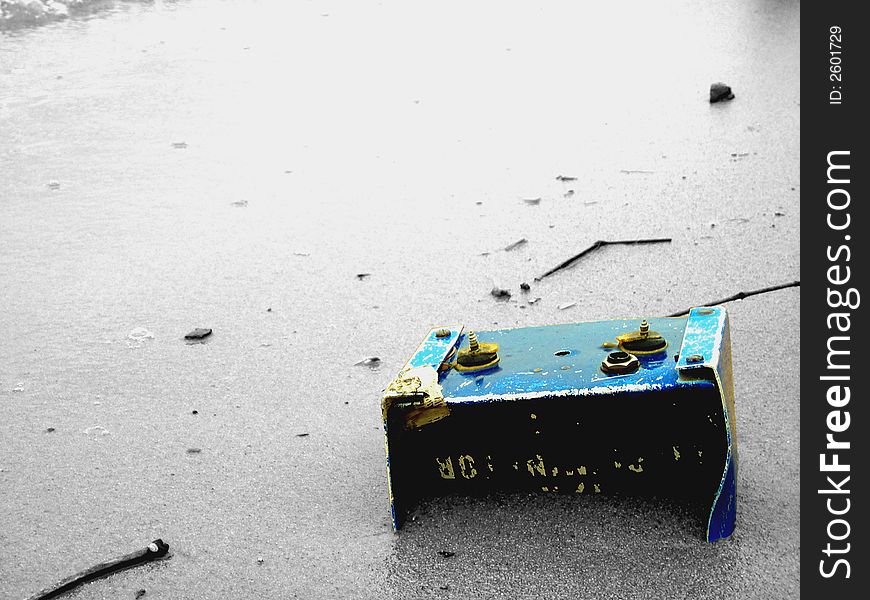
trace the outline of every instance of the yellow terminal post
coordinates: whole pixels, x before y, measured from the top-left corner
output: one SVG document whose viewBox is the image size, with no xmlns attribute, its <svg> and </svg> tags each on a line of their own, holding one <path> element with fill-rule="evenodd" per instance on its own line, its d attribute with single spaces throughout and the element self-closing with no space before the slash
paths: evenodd
<svg viewBox="0 0 870 600">
<path fill-rule="evenodd" d="M 668 344 L 667 340 L 659 333 L 655 331 L 651 331 L 647 320 L 642 320 L 638 330 L 617 336 L 618 346 L 620 350 L 638 356 L 655 354 L 662 352 L 667 348 Z"/>
<path fill-rule="evenodd" d="M 476 332 L 470 331 L 468 335 L 469 348 L 461 348 L 458 352 L 455 367 L 459 372 L 469 372 L 487 369 L 494 367 L 500 360 L 498 353 L 499 345 L 495 343 L 478 342 Z"/>
</svg>

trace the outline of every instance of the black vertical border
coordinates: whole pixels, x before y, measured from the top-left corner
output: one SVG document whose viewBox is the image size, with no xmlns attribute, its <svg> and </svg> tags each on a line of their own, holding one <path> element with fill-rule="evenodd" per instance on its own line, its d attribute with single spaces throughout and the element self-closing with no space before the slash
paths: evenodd
<svg viewBox="0 0 870 600">
<path fill-rule="evenodd" d="M 870 415 L 867 410 L 870 369 L 866 314 L 870 307 L 870 291 L 864 283 L 867 266 L 867 239 L 870 235 L 870 213 L 866 208 L 868 167 L 866 150 L 870 112 L 866 95 L 868 22 L 858 14 L 865 11 L 861 2 L 804 2 L 801 17 L 801 266 L 802 273 L 801 324 L 801 588 L 803 597 L 847 600 L 867 596 L 868 587 L 870 533 L 866 528 L 868 476 L 867 457 L 870 452 Z M 850 412 L 850 426 L 846 431 L 834 434 L 838 440 L 850 442 L 852 448 L 838 452 L 840 462 L 851 465 L 848 473 L 821 472 L 819 454 L 837 452 L 825 448 L 829 431 L 826 419 L 833 407 L 828 404 L 826 393 L 834 382 L 820 380 L 821 376 L 834 373 L 827 369 L 828 337 L 834 335 L 848 335 L 849 369 L 836 372 L 849 375 L 850 401 L 839 410 Z M 848 151 L 849 184 L 828 184 L 828 153 L 834 151 Z M 852 286 L 862 295 L 856 309 L 829 307 L 828 288 L 845 291 Z M 831 77 L 831 27 L 842 27 L 841 82 Z M 830 211 L 827 195 L 834 188 L 845 188 L 851 197 L 847 210 Z M 849 521 L 849 536 L 841 541 L 828 539 L 828 524 L 837 517 Z M 828 314 L 849 311 L 851 327 L 848 333 L 828 329 Z M 831 487 L 826 478 L 830 475 L 838 483 L 847 474 L 849 494 L 823 494 L 818 491 Z M 836 287 L 828 281 L 828 268 L 841 264 L 840 278 L 850 266 L 850 281 Z M 821 559 L 829 571 L 837 558 L 845 558 L 850 564 L 850 578 L 845 578 L 845 567 L 841 564 L 833 577 L 825 578 L 820 572 Z M 847 230 L 835 231 L 828 226 L 828 212 L 835 212 L 834 220 L 841 224 L 847 211 L 851 220 Z M 847 496 L 851 504 L 848 512 L 840 517 L 830 514 L 826 502 L 831 497 L 834 509 L 843 509 Z M 852 257 L 847 263 L 845 250 L 837 262 L 828 259 L 842 245 L 848 245 Z M 825 555 L 828 542 L 835 549 L 850 544 L 848 553 Z M 840 522 L 831 529 L 836 537 L 844 534 L 847 527 Z M 830 92 L 842 91 L 841 104 L 831 104 Z M 834 202 L 842 204 L 844 196 L 837 192 Z"/>
</svg>

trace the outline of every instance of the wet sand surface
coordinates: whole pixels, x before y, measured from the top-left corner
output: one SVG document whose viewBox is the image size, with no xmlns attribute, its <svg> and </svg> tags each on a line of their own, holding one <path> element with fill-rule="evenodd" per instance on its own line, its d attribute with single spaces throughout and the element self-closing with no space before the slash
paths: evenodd
<svg viewBox="0 0 870 600">
<path fill-rule="evenodd" d="M 365 9 L 352 3 L 192 2 L 106 3 L 99 12 L 40 27 L 0 33 L 0 598 L 22 598 L 72 573 L 162 538 L 171 545 L 172 558 L 81 587 L 71 598 L 189 598 L 793 598 L 798 596 L 799 287 L 730 303 L 740 453 L 738 527 L 732 540 L 706 545 L 694 517 L 668 503 L 597 496 L 511 496 L 437 499 L 422 504 L 398 536 L 389 529 L 379 395 L 431 326 L 458 322 L 480 329 L 667 314 L 736 293 L 799 279 L 799 6 L 767 0 L 728 5 L 515 6 L 384 2 Z M 671 236 L 671 245 L 606 247 L 538 284 L 532 279 L 597 240 Z M 735 101 L 708 104 L 708 85 L 721 80 L 734 87 Z M 195 327 L 214 328 L 204 343 L 189 344 L 182 337 Z M 489 295 L 494 284 L 514 292 L 506 303 Z M 353 365 L 368 355 L 382 358 L 379 369 Z M 507 253 L 502 248 L 522 238 L 529 241 Z"/>
</svg>

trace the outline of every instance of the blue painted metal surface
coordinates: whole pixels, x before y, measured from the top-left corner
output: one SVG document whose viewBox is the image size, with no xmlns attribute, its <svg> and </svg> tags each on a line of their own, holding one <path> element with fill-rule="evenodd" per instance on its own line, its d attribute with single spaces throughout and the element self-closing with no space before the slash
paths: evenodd
<svg viewBox="0 0 870 600">
<path fill-rule="evenodd" d="M 414 368 L 422 366 L 430 366 L 436 370 L 457 345 L 461 335 L 462 325 L 455 325 L 432 329 L 406 364 L 406 368 Z M 438 337 L 438 332 L 448 332 L 450 335 Z"/>
<path fill-rule="evenodd" d="M 710 385 L 702 381 L 693 380 L 679 381 L 673 357 L 680 351 L 679 345 L 671 343 L 664 353 L 639 358 L 643 368 L 635 373 L 615 376 L 603 373 L 600 368 L 601 361 L 616 348 L 603 348 L 602 343 L 615 341 L 616 336 L 638 328 L 639 319 L 619 321 L 607 321 L 476 332 L 480 342 L 497 342 L 500 346 L 500 362 L 495 368 L 482 372 L 464 373 L 454 370 L 445 371 L 440 380 L 447 403 L 482 401 L 500 401 L 566 394 L 582 396 L 614 393 L 621 390 L 652 391 L 672 386 Z M 686 326 L 686 318 L 649 318 L 650 327 L 672 340 L 681 340 Z M 459 341 L 460 346 L 466 343 L 464 334 Z"/>
</svg>

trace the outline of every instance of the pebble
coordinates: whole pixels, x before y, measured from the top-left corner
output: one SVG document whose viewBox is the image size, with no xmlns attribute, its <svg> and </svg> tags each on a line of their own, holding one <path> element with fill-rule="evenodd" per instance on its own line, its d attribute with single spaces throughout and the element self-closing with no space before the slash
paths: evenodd
<svg viewBox="0 0 870 600">
<path fill-rule="evenodd" d="M 490 292 L 492 296 L 498 299 L 505 299 L 503 300 L 510 299 L 511 295 L 510 291 L 502 288 L 494 287 Z"/>
<path fill-rule="evenodd" d="M 202 339 L 212 334 L 212 329 L 208 328 L 197 328 L 192 331 L 188 333 L 183 337 L 186 339 Z"/>
<path fill-rule="evenodd" d="M 354 362 L 354 366 L 367 366 L 374 369 L 380 366 L 381 362 L 381 358 L 374 356 L 363 359 L 355 363 Z"/>
<path fill-rule="evenodd" d="M 720 101 L 731 100 L 735 97 L 730 87 L 724 83 L 720 82 L 717 82 L 710 85 L 710 103 L 715 103 Z"/>
</svg>

